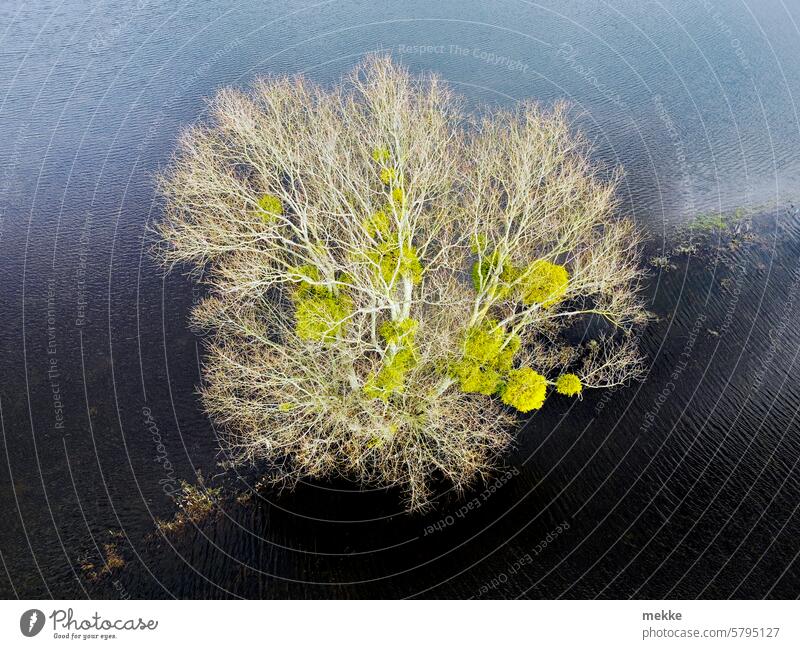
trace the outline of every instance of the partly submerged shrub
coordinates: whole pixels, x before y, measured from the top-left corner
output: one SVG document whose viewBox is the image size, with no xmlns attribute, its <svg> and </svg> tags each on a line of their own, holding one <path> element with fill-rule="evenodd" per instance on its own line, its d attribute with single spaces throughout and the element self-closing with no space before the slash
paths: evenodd
<svg viewBox="0 0 800 649">
<path fill-rule="evenodd" d="M 211 104 L 211 122 L 188 129 L 162 185 L 167 199 L 162 252 L 167 263 L 192 262 L 203 268 L 210 295 L 194 308 L 194 322 L 208 332 L 203 389 L 204 403 L 241 460 L 267 459 L 278 479 L 344 474 L 367 483 L 404 486 L 412 508 L 427 504 L 433 480 L 444 477 L 460 488 L 489 469 L 510 440 L 516 416 L 542 408 L 551 390 L 574 397 L 586 389 L 622 384 L 637 372 L 638 355 L 628 333 L 646 317 L 638 296 L 637 236 L 630 222 L 615 216 L 615 174 L 602 174 L 589 161 L 584 140 L 569 131 L 564 105 L 548 112 L 529 102 L 478 117 L 465 116 L 448 88 L 435 77 L 416 78 L 386 58 L 368 60 L 331 92 L 300 78 L 267 78 L 256 82 L 251 92 L 223 89 Z M 603 337 L 584 347 L 573 341 L 582 319 L 606 323 Z"/>
<path fill-rule="evenodd" d="M 502 388 L 501 396 L 504 403 L 515 408 L 521 412 L 525 413 L 541 408 L 545 400 L 547 384 L 546 378 L 529 367 L 510 370 L 506 383 Z"/>
</svg>

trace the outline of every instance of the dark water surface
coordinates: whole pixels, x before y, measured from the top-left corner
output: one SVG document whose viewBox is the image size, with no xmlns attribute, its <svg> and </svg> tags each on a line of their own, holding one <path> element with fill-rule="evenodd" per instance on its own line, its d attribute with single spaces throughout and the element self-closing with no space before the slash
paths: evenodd
<svg viewBox="0 0 800 649">
<path fill-rule="evenodd" d="M 2 445 L 0 452 L 0 595 L 9 597 L 796 597 L 800 594 L 798 384 L 800 222 L 791 203 L 800 191 L 800 127 L 794 95 L 800 91 L 800 5 L 786 1 L 703 1 L 391 2 L 175 2 L 142 0 L 125 3 L 44 0 L 27 3 L 0 4 L 0 402 Z M 319 81 L 334 81 L 366 52 L 387 48 L 414 70 L 436 70 L 475 103 L 506 104 L 525 97 L 572 100 L 578 125 L 596 142 L 597 158 L 626 168 L 621 194 L 627 210 L 651 235 L 649 256 L 673 249 L 697 213 L 747 207 L 757 213 L 748 237 L 707 235 L 694 255 L 674 254 L 667 269 L 654 269 L 649 294 L 658 319 L 641 338 L 650 371 L 647 381 L 608 395 L 590 394 L 580 402 L 554 399 L 519 434 L 516 448 L 498 479 L 458 500 L 445 495 L 431 514 L 407 516 L 394 492 L 362 492 L 349 483 L 312 483 L 292 493 L 250 492 L 258 474 L 226 471 L 215 433 L 196 396 L 201 352 L 186 318 L 198 291 L 179 272 L 164 278 L 147 254 L 146 228 L 160 213 L 151 175 L 168 161 L 178 129 L 202 115 L 205 97 L 224 84 L 245 84 L 257 74 L 302 72 Z M 199 471 L 224 491 L 221 512 L 163 537 L 153 523 L 175 514 L 169 492 Z"/>
</svg>

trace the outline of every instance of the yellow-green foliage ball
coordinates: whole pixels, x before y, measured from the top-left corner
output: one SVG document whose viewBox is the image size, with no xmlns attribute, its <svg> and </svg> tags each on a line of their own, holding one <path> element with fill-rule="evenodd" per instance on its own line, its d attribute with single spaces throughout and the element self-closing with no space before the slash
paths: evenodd
<svg viewBox="0 0 800 649">
<path fill-rule="evenodd" d="M 308 264 L 292 269 L 292 273 L 298 276 L 295 292 L 295 298 L 299 300 L 315 295 L 324 296 L 328 295 L 329 291 L 324 287 L 316 283 L 321 281 L 322 276 L 318 268 L 312 265 Z"/>
<path fill-rule="evenodd" d="M 399 321 L 386 320 L 379 328 L 379 333 L 387 344 L 397 346 L 404 342 L 412 344 L 419 324 L 417 320 L 410 318 L 406 318 Z"/>
<path fill-rule="evenodd" d="M 392 167 L 386 167 L 381 170 L 380 175 L 381 181 L 385 184 L 389 184 L 397 178 L 397 171 Z"/>
<path fill-rule="evenodd" d="M 505 330 L 494 320 L 488 320 L 483 323 L 470 328 L 467 332 L 463 358 L 454 365 L 453 373 L 458 380 L 460 389 L 465 392 L 475 392 L 487 395 L 495 394 L 502 386 L 504 375 L 511 370 L 514 357 L 521 345 L 521 339 L 515 335 L 508 336 Z"/>
<path fill-rule="evenodd" d="M 522 298 L 525 304 L 540 304 L 545 307 L 553 305 L 560 301 L 566 292 L 569 280 L 568 270 L 563 266 L 551 263 L 545 260 L 537 260 L 526 269 L 522 277 Z"/>
<path fill-rule="evenodd" d="M 501 371 L 510 369 L 514 356 L 521 346 L 521 339 L 517 335 L 508 336 L 503 328 L 498 326 L 497 321 L 491 319 L 469 329 L 467 333 L 465 344 L 465 357 L 480 364 L 489 364 L 497 366 Z"/>
<path fill-rule="evenodd" d="M 268 221 L 272 220 L 277 215 L 283 215 L 283 205 L 279 198 L 273 195 L 265 194 L 259 199 L 258 204 L 262 213 L 261 216 L 263 220 Z"/>
<path fill-rule="evenodd" d="M 468 330 L 465 345 L 465 356 L 480 363 L 492 362 L 498 354 L 505 338 L 505 331 L 499 327 L 496 320 L 488 320 L 480 325 L 476 325 Z"/>
<path fill-rule="evenodd" d="M 568 396 L 574 396 L 580 394 L 582 390 L 582 384 L 580 379 L 577 375 L 570 373 L 559 376 L 556 382 L 556 389 L 558 393 Z"/>
<path fill-rule="evenodd" d="M 378 210 L 362 222 L 362 226 L 367 234 L 371 237 L 375 238 L 376 237 L 385 238 L 389 235 L 390 229 L 390 218 L 384 210 Z"/>
<path fill-rule="evenodd" d="M 352 305 L 349 299 L 344 296 L 322 295 L 313 293 L 298 299 L 296 307 L 296 334 L 303 340 L 330 342 L 344 329 L 344 322 L 352 309 Z"/>
<path fill-rule="evenodd" d="M 513 360 L 517 352 L 521 346 L 521 340 L 519 336 L 515 334 L 511 334 L 506 340 L 504 347 L 500 350 L 495 359 L 495 365 L 501 372 L 507 372 L 511 370 L 513 364 Z"/>
<path fill-rule="evenodd" d="M 484 366 L 465 360 L 457 364 L 455 371 L 459 382 L 459 386 L 462 391 L 468 393 L 480 393 L 488 396 L 495 394 L 502 385 L 502 378 L 499 372 L 493 366 Z"/>
<path fill-rule="evenodd" d="M 384 163 L 389 160 L 391 155 L 389 149 L 384 147 L 378 147 L 373 150 L 372 155 L 373 160 L 379 163 Z"/>
<path fill-rule="evenodd" d="M 530 368 L 522 368 L 509 371 L 507 382 L 501 392 L 501 400 L 507 405 L 511 406 L 524 413 L 541 408 L 545 400 L 547 383 L 545 377 Z"/>
<path fill-rule="evenodd" d="M 405 206 L 406 198 L 405 193 L 402 187 L 396 187 L 391 191 L 392 200 L 394 204 L 401 208 Z"/>
</svg>

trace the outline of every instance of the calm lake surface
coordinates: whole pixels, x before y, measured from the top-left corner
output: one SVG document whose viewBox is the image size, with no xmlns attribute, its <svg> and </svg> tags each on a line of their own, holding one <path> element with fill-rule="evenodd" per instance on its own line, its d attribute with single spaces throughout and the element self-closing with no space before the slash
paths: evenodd
<svg viewBox="0 0 800 649">
<path fill-rule="evenodd" d="M 0 595 L 7 597 L 649 597 L 797 597 L 800 593 L 800 442 L 798 373 L 800 223 L 792 203 L 800 194 L 800 6 L 797 2 L 639 0 L 375 2 L 139 1 L 13 1 L 0 4 L 0 410 L 3 435 L 0 447 Z M 203 116 L 205 98 L 225 84 L 245 85 L 258 74 L 301 72 L 320 82 L 334 82 L 366 53 L 387 50 L 415 71 L 437 71 L 475 105 L 509 105 L 520 98 L 572 101 L 576 124 L 595 142 L 597 159 L 627 170 L 620 194 L 626 210 L 650 235 L 647 257 L 673 255 L 653 271 L 648 293 L 658 318 L 640 340 L 650 372 L 645 381 L 609 395 L 589 394 L 581 401 L 553 400 L 523 428 L 499 478 L 458 499 L 444 493 L 434 512 L 406 516 L 395 492 L 361 492 L 350 483 L 306 483 L 293 492 L 252 491 L 259 473 L 230 471 L 196 394 L 202 350 L 186 319 L 199 290 L 178 271 L 164 278 L 148 253 L 148 225 L 160 217 L 152 174 L 167 163 L 180 127 Z M 224 493 L 220 512 L 163 537 L 153 521 L 175 515 L 171 492 L 200 472 Z M 743 209 L 756 216 L 735 235 L 704 234 L 691 255 L 673 252 L 698 214 Z"/>
</svg>

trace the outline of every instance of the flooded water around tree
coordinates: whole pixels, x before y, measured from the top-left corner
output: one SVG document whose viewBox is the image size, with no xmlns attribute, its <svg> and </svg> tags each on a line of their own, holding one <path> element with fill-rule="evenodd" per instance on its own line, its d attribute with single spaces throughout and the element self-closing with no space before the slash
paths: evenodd
<svg viewBox="0 0 800 649">
<path fill-rule="evenodd" d="M 800 596 L 798 383 L 800 222 L 794 202 L 800 192 L 800 124 L 795 99 L 800 91 L 800 6 L 771 2 L 503 1 L 497 2 L 183 2 L 136 0 L 125 4 L 14 0 L 0 7 L 0 373 L 0 512 L 0 595 L 7 597 L 314 597 L 755 598 Z M 202 290 L 180 271 L 165 276 L 152 259 L 150 226 L 161 214 L 153 175 L 167 164 L 181 126 L 202 118 L 206 99 L 223 85 L 243 86 L 260 74 L 302 73 L 321 83 L 333 83 L 368 52 L 387 51 L 414 71 L 436 71 L 474 106 L 507 106 L 520 99 L 569 100 L 575 125 L 593 141 L 597 161 L 626 169 L 620 192 L 621 208 L 647 232 L 648 306 L 657 317 L 640 337 L 648 371 L 646 380 L 612 392 L 588 393 L 582 400 L 552 399 L 516 435 L 515 446 L 495 475 L 461 496 L 442 490 L 434 510 L 407 515 L 395 490 L 363 490 L 350 482 L 306 482 L 292 492 L 259 487 L 259 467 L 232 470 L 198 396 L 203 346 L 187 319 Z M 186 493 L 184 483 L 210 489 L 177 518 L 176 494 Z"/>
</svg>

